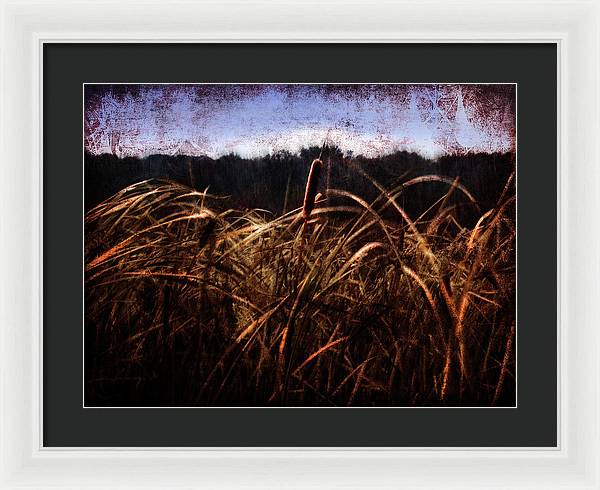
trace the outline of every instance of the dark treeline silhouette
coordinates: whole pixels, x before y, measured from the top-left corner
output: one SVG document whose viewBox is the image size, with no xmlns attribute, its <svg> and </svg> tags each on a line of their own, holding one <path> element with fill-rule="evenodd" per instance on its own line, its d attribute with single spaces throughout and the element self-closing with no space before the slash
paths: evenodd
<svg viewBox="0 0 600 490">
<path fill-rule="evenodd" d="M 311 147 L 294 154 L 284 151 L 250 160 L 231 153 L 214 160 L 205 156 L 195 157 L 179 155 L 151 155 L 145 158 L 119 158 L 111 154 L 95 155 L 85 153 L 85 207 L 87 211 L 128 185 L 152 178 L 167 179 L 182 183 L 201 191 L 208 189 L 211 194 L 227 197 L 222 201 L 224 208 L 248 209 L 259 208 L 278 215 L 301 206 L 307 177 L 312 160 L 321 154 L 321 147 Z M 426 175 L 436 175 L 458 180 L 475 197 L 480 209 L 476 210 L 461 193 L 455 192 L 445 203 L 456 206 L 456 216 L 467 225 L 496 203 L 515 165 L 514 153 L 449 155 L 433 160 L 426 159 L 415 153 L 401 151 L 375 158 L 345 156 L 338 148 L 326 148 L 322 155 L 324 166 L 318 190 L 324 193 L 327 187 L 351 192 L 370 202 L 381 193 L 365 174 L 387 189 L 392 189 L 413 178 Z M 399 196 L 399 204 L 415 219 L 446 193 L 448 184 L 428 181 L 427 185 L 413 185 Z"/>
</svg>

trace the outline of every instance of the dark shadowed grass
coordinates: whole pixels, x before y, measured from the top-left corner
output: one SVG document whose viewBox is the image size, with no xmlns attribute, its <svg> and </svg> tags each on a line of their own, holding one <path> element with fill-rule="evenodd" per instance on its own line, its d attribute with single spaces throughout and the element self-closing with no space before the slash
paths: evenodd
<svg viewBox="0 0 600 490">
<path fill-rule="evenodd" d="M 299 208 L 277 218 L 257 209 L 251 212 L 228 209 L 227 200 L 168 181 L 148 181 L 130 186 L 86 214 L 86 332 L 86 405 L 235 406 L 269 405 L 312 406 L 366 406 L 513 405 L 515 401 L 515 199 L 512 175 L 493 209 L 479 210 L 473 196 L 454 178 L 432 175 L 406 181 L 389 191 L 370 179 L 380 196 L 370 201 L 341 189 L 328 189 L 327 199 L 319 196 L 307 219 Z M 410 218 L 400 203 L 405 188 L 443 183 L 447 190 L 420 216 Z M 464 227 L 455 217 L 456 198 L 456 194 L 481 217 L 473 228 Z"/>
</svg>

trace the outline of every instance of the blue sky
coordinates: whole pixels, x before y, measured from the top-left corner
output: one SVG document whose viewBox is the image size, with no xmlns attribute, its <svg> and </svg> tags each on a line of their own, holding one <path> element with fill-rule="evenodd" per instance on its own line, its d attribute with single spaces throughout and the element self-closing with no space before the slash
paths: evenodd
<svg viewBox="0 0 600 490">
<path fill-rule="evenodd" d="M 399 150 L 413 151 L 430 158 L 449 153 L 515 151 L 515 125 L 516 89 L 514 85 L 462 85 L 458 84 L 414 85 L 355 84 L 351 85 L 300 84 L 228 85 L 87 85 L 85 89 L 85 149 L 93 154 L 113 153 L 119 156 L 143 156 L 154 153 L 207 155 L 214 158 L 232 152 L 249 158 L 283 150 L 296 152 L 303 147 L 322 145 L 325 137 L 348 153 L 376 156 Z"/>
</svg>

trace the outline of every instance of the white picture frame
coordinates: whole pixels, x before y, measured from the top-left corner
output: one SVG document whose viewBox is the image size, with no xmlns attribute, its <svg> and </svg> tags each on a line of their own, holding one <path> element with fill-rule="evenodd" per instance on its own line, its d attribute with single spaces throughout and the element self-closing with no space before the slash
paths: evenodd
<svg viewBox="0 0 600 490">
<path fill-rule="evenodd" d="M 261 488 L 418 488 L 600 489 L 600 279 L 600 166 L 598 138 L 600 131 L 600 2 L 587 0 L 447 1 L 327 0 L 323 2 L 299 2 L 291 0 L 209 1 L 86 1 L 60 0 L 28 2 L 1 0 L 1 36 L 0 269 L 0 488 Z M 42 50 L 45 42 L 546 42 L 558 45 L 558 252 L 558 336 L 559 447 L 555 448 L 409 448 L 387 449 L 345 448 L 43 448 L 42 439 Z"/>
</svg>

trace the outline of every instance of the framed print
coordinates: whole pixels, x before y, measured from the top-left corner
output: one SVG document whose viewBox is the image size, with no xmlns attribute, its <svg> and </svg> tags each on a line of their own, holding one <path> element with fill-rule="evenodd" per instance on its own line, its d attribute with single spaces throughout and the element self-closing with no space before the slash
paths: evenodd
<svg viewBox="0 0 600 490">
<path fill-rule="evenodd" d="M 45 121 L 58 112 L 79 125 L 72 151 L 83 161 L 78 173 L 54 163 L 45 195 L 46 223 L 59 234 L 47 237 L 46 282 L 60 281 L 61 287 L 47 288 L 45 338 L 58 345 L 73 342 L 73 349 L 45 351 L 45 444 L 51 447 L 89 445 L 97 438 L 111 445 L 233 446 L 414 446 L 557 446 L 555 358 L 557 336 L 542 326 L 556 321 L 556 309 L 546 307 L 543 298 L 554 294 L 555 259 L 525 246 L 536 238 L 552 243 L 556 229 L 551 222 L 538 222 L 531 188 L 556 186 L 555 176 L 519 167 L 517 158 L 556 130 L 555 88 L 556 46 L 540 44 L 518 45 L 248 44 L 221 45 L 46 45 Z M 71 142 L 59 137 L 65 127 L 47 125 L 46 162 L 57 160 Z M 65 328 L 63 298 L 68 284 L 81 302 L 72 330 Z M 340 71 L 348 57 L 369 66 L 373 79 L 360 82 Z M 525 389 L 518 381 L 537 365 L 546 365 L 546 381 Z M 224 83 L 243 59 L 255 74 L 255 80 Z M 520 336 L 518 325 L 528 321 L 528 312 L 539 311 L 538 336 Z M 451 84 L 422 69 L 451 56 L 443 77 L 470 81 Z M 65 182 L 78 189 L 79 210 L 53 190 Z M 157 431 L 144 434 L 143 424 L 124 421 L 122 413 L 150 418 Z M 420 55 L 410 74 L 402 73 L 392 61 Z M 130 60 L 149 56 L 165 81 Z M 533 106 L 544 107 L 544 122 L 522 116 Z M 305 74 L 296 60 L 309 58 L 319 76 Z M 539 274 L 545 278 L 542 286 L 516 288 Z M 73 280 L 51 265 L 73 263 Z M 69 229 L 78 232 L 72 250 L 64 245 Z M 203 59 L 199 72 L 190 74 L 189 60 Z M 76 404 L 64 401 L 84 385 Z M 518 301 L 540 306 L 518 311 Z M 543 159 L 556 159 L 549 143 Z M 197 431 L 188 429 L 181 416 L 193 421 Z M 522 224 L 517 253 L 516 221 Z M 484 434 L 474 426 L 494 426 Z M 207 67 L 221 79 L 208 79 Z M 273 431 L 274 414 L 282 430 Z M 477 70 L 468 67 L 477 58 Z"/>
<path fill-rule="evenodd" d="M 598 5 L 583 2 L 505 5 L 471 2 L 465 12 L 452 2 L 366 6 L 326 1 L 319 9 L 295 3 L 199 4 L 175 3 L 170 9 L 144 1 L 102 5 L 56 1 L 40 6 L 3 2 L 2 141 L 3 228 L 10 238 L 2 244 L 2 487 L 207 487 L 293 487 L 370 486 L 598 488 L 598 270 L 596 213 L 598 209 Z"/>
</svg>

